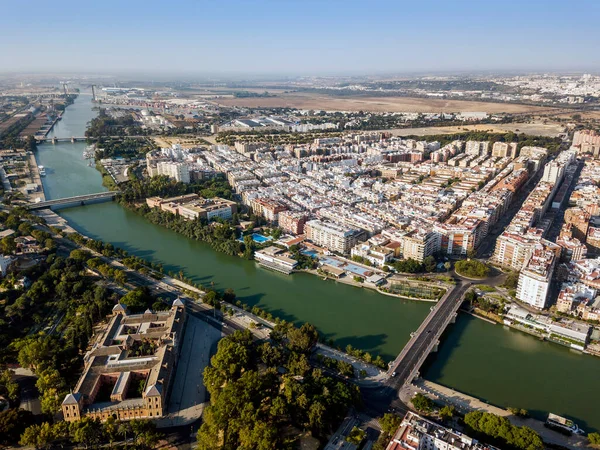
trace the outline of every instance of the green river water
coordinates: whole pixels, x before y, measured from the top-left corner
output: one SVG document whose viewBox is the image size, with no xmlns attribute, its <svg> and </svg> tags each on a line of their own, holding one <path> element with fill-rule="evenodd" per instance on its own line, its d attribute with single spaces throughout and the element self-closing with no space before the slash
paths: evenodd
<svg viewBox="0 0 600 450">
<path fill-rule="evenodd" d="M 258 268 L 255 263 L 215 252 L 208 246 L 152 224 L 115 203 L 102 203 L 57 211 L 76 229 L 86 235 L 112 243 L 142 257 L 162 263 L 167 270 L 184 270 L 188 276 L 204 284 L 213 283 L 217 289 L 232 288 L 243 302 L 258 306 L 286 320 L 313 323 L 321 332 L 341 346 L 351 345 L 393 359 L 429 311 L 430 304 L 405 301 L 305 274 L 283 275 Z M 494 404 L 528 409 L 534 416 L 544 419 L 549 412 L 568 415 L 587 431 L 600 430 L 600 412 L 594 405 L 600 401 L 600 390 L 593 384 L 600 373 L 600 358 L 580 354 L 558 345 L 542 342 L 531 336 L 461 314 L 445 335 L 438 353 L 432 355 L 421 372 L 427 379 L 478 397 Z M 82 156 L 85 143 L 69 143 L 43 144 L 38 147 L 38 163 L 46 166 L 47 176 L 42 179 L 47 199 L 104 191 L 100 174 L 92 167 L 88 167 Z M 49 136 L 55 135 L 59 137 L 82 136 L 88 123 L 96 114 L 91 108 L 90 96 L 82 94 L 68 110 Z"/>
</svg>

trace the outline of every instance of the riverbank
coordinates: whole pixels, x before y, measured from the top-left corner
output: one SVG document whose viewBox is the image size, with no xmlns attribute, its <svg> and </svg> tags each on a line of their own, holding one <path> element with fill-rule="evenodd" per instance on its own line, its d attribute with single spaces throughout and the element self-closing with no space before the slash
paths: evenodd
<svg viewBox="0 0 600 450">
<path fill-rule="evenodd" d="M 577 450 L 588 447 L 586 438 L 582 436 L 566 436 L 545 427 L 543 421 L 528 417 L 517 417 L 508 410 L 492 405 L 477 398 L 433 382 L 419 378 L 413 382 L 413 384 L 402 389 L 400 393 L 401 398 L 406 404 L 415 394 L 415 392 L 420 392 L 430 398 L 435 402 L 453 405 L 459 413 L 464 414 L 473 411 L 483 411 L 507 418 L 514 426 L 526 426 L 532 429 L 538 433 L 546 444 L 559 445 L 573 450 Z"/>
</svg>

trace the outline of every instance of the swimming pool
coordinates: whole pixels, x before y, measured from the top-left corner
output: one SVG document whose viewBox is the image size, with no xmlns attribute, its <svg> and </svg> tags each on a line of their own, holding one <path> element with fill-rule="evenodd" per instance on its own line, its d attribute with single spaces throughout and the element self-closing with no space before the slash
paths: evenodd
<svg viewBox="0 0 600 450">
<path fill-rule="evenodd" d="M 258 233 L 253 233 L 251 236 L 254 242 L 259 243 L 261 244 L 272 240 L 273 238 L 269 236 L 265 236 Z M 243 237 L 240 237 L 238 240 L 243 243 Z"/>
</svg>

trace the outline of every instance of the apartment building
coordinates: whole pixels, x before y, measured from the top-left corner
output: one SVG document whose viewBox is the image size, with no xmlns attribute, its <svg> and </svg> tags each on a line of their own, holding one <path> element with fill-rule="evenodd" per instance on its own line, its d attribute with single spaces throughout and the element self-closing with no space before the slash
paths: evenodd
<svg viewBox="0 0 600 450">
<path fill-rule="evenodd" d="M 564 223 L 570 230 L 573 237 L 585 243 L 587 237 L 591 216 L 588 212 L 583 209 L 578 207 L 568 208 L 564 214 Z"/>
<path fill-rule="evenodd" d="M 348 254 L 357 243 L 365 240 L 365 232 L 354 229 L 345 227 L 326 221 L 316 220 L 312 220 L 305 223 L 305 232 L 307 240 L 311 241 L 317 245 L 342 254 Z"/>
<path fill-rule="evenodd" d="M 190 183 L 190 173 L 189 166 L 186 162 L 164 161 L 159 161 L 156 166 L 156 175 L 165 175 L 173 179 L 178 182 L 186 183 Z"/>
<path fill-rule="evenodd" d="M 546 307 L 549 287 L 552 276 L 561 251 L 559 246 L 545 240 L 535 245 L 524 267 L 519 276 L 517 291 L 517 298 L 522 301 L 536 308 L 542 309 Z"/>
<path fill-rule="evenodd" d="M 542 230 L 537 228 L 529 228 L 522 232 L 505 232 L 498 237 L 493 257 L 496 262 L 500 264 L 517 270 L 521 270 L 530 254 L 535 243 L 539 242 L 542 237 Z"/>
<path fill-rule="evenodd" d="M 600 133 L 593 130 L 581 130 L 574 133 L 572 145 L 579 153 L 583 154 L 587 153 L 591 154 L 595 157 L 600 156 Z"/>
<path fill-rule="evenodd" d="M 263 217 L 267 220 L 272 223 L 278 223 L 279 218 L 279 214 L 284 211 L 289 210 L 286 204 L 275 199 L 267 198 L 255 198 L 249 200 L 249 205 L 255 215 Z"/>
<path fill-rule="evenodd" d="M 293 211 L 283 211 L 279 213 L 278 226 L 285 232 L 290 233 L 294 235 L 299 235 L 304 233 L 305 224 L 308 218 L 308 214 L 303 212 Z"/>
<path fill-rule="evenodd" d="M 487 155 L 489 152 L 489 141 L 467 141 L 465 147 L 465 153 L 469 155 Z"/>
<path fill-rule="evenodd" d="M 388 444 L 385 450 L 498 450 L 496 448 L 480 442 L 462 433 L 449 428 L 444 427 L 434 422 L 424 418 L 412 412 L 408 412 L 404 418 Z"/>
<path fill-rule="evenodd" d="M 469 252 L 477 248 L 486 233 L 483 225 L 483 221 L 472 218 L 461 218 L 453 217 L 445 223 L 437 224 L 433 227 L 438 239 L 437 250 L 449 255 L 465 255 Z"/>
<path fill-rule="evenodd" d="M 422 229 L 416 229 L 402 236 L 400 241 L 401 245 L 401 250 L 403 258 L 407 259 L 411 258 L 421 262 L 428 256 L 429 256 L 436 252 L 438 248 L 437 235 L 432 230 Z"/>
<path fill-rule="evenodd" d="M 492 157 L 505 157 L 516 158 L 517 154 L 517 143 L 495 142 L 492 147 Z"/>
</svg>

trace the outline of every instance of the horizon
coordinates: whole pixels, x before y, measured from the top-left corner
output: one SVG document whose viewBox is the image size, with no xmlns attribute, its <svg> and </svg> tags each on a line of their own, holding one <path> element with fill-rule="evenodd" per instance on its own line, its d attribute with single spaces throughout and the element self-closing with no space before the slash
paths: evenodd
<svg viewBox="0 0 600 450">
<path fill-rule="evenodd" d="M 251 2 L 231 1 L 226 8 L 207 2 L 183 1 L 175 6 L 137 0 L 124 4 L 110 0 L 99 6 L 66 1 L 57 9 L 55 4 L 36 0 L 26 5 L 12 3 L 4 7 L 5 24 L 0 34 L 10 44 L 0 49 L 4 73 L 55 73 L 166 76 L 370 76 L 455 73 L 529 73 L 600 72 L 600 58 L 594 44 L 600 41 L 600 32 L 590 20 L 586 28 L 586 19 L 600 15 L 600 3 L 587 0 L 568 5 L 557 0 L 522 2 L 511 0 L 503 3 L 501 10 L 492 5 L 470 0 L 451 5 L 437 0 L 430 0 L 417 4 L 382 0 L 369 5 L 335 0 L 323 4 L 312 0 L 282 4 L 269 0 Z"/>
</svg>

